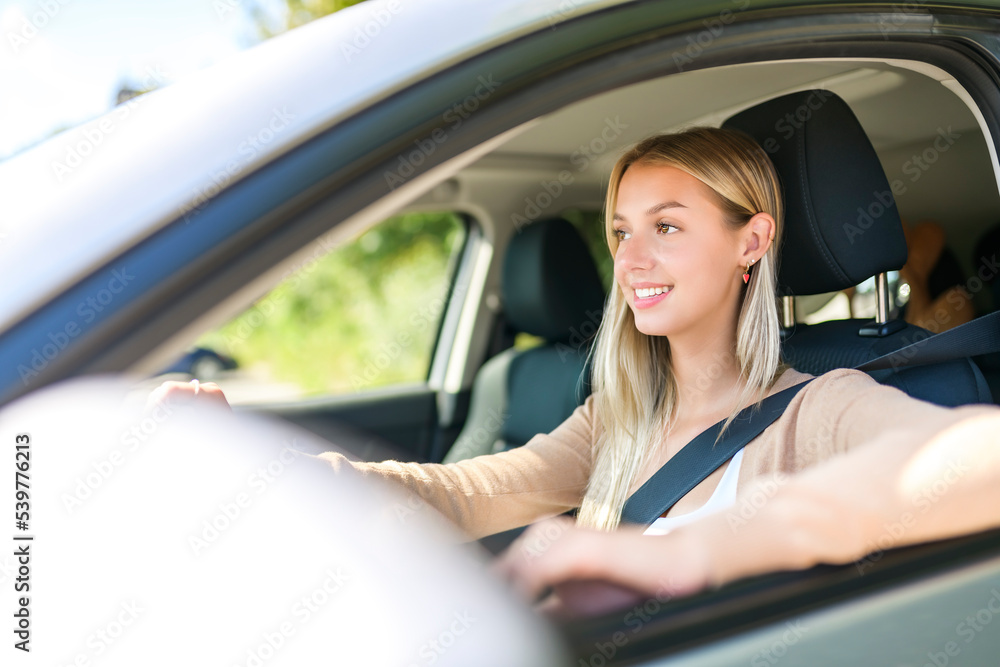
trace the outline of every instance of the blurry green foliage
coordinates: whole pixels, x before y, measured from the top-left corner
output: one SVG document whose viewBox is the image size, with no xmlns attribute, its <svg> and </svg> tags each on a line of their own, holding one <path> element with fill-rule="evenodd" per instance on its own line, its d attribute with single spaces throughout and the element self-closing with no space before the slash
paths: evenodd
<svg viewBox="0 0 1000 667">
<path fill-rule="evenodd" d="M 288 10 L 280 17 L 275 17 L 259 4 L 251 6 L 250 10 L 261 38 L 266 39 L 319 18 L 356 4 L 360 4 L 363 0 L 283 0 Z"/>
<path fill-rule="evenodd" d="M 297 271 L 235 320 L 200 339 L 197 344 L 231 355 L 243 370 L 258 378 L 297 385 L 303 394 L 342 393 L 392 384 L 425 380 L 458 257 L 467 233 L 464 221 L 452 213 L 414 213 L 391 218 Z"/>
</svg>

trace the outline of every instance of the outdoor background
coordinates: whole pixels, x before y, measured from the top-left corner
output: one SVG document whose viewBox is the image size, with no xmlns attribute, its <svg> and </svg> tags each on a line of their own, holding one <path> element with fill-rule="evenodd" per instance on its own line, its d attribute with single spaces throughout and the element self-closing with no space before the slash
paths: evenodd
<svg viewBox="0 0 1000 667">
<path fill-rule="evenodd" d="M 294 399 L 299 397 L 356 392 L 394 385 L 425 381 L 463 244 L 474 221 L 450 211 L 397 216 L 309 262 L 233 321 L 200 337 L 185 356 L 163 370 L 180 379 L 216 380 L 234 403 Z M 0 160 L 6 159 L 155 90 L 167 87 L 244 49 L 309 22 L 360 3 L 350 0 L 148 0 L 138 3 L 121 0 L 0 0 L 0 85 L 11 94 L 0 97 Z M 566 213 L 588 240 L 609 284 L 611 267 L 596 211 Z M 515 338 L 518 347 L 531 346 L 532 337 L 522 334 Z"/>
</svg>

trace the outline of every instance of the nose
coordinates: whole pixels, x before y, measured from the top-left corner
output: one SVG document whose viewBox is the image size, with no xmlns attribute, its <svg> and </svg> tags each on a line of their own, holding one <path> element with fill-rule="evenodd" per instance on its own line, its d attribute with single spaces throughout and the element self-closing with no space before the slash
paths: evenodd
<svg viewBox="0 0 1000 667">
<path fill-rule="evenodd" d="M 625 242 L 620 243 L 615 256 L 615 265 L 618 270 L 624 273 L 647 270 L 652 268 L 654 261 L 648 245 L 644 240 L 634 235 Z"/>
</svg>

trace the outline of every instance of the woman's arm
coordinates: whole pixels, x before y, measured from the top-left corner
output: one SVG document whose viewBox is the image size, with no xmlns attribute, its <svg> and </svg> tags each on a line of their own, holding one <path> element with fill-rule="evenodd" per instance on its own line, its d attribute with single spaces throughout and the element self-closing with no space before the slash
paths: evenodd
<svg viewBox="0 0 1000 667">
<path fill-rule="evenodd" d="M 532 599 L 548 586 L 555 586 L 567 611 L 582 613 L 613 610 L 625 589 L 640 597 L 682 595 L 764 572 L 805 568 L 821 563 L 855 563 L 862 574 L 883 549 L 970 533 L 1000 526 L 1000 408 L 993 406 L 968 406 L 949 412 L 963 417 L 928 437 L 927 424 L 918 421 L 908 428 L 884 432 L 872 441 L 789 478 L 750 520 L 727 510 L 682 527 L 663 537 L 642 536 L 642 529 L 630 527 L 611 534 L 579 529 L 562 520 L 534 526 L 501 557 L 497 567 Z M 603 582 L 596 590 L 579 582 Z M 756 490 L 751 486 L 741 496 Z"/>
<path fill-rule="evenodd" d="M 593 430 L 591 417 L 592 401 L 589 400 L 551 433 L 537 435 L 523 446 L 501 453 L 481 456 L 447 464 L 384 461 L 375 463 L 351 461 L 341 454 L 330 451 L 319 456 L 339 472 L 346 469 L 401 485 L 447 517 L 471 540 L 525 525 L 545 517 L 557 515 L 579 506 L 590 474 Z"/>
<path fill-rule="evenodd" d="M 596 436 L 593 415 L 593 400 L 589 399 L 551 433 L 537 435 L 523 446 L 507 452 L 477 457 L 449 464 L 423 464 L 396 461 L 370 462 L 352 461 L 336 451 L 319 455 L 336 471 L 355 472 L 403 486 L 457 525 L 467 538 L 473 539 L 529 524 L 542 518 L 557 515 L 579 506 L 590 474 L 592 444 Z M 150 395 L 149 404 L 208 400 L 229 407 L 223 392 L 213 383 L 192 383 L 166 382 Z M 396 508 L 401 519 L 421 509 L 419 502 L 412 502 L 405 507 Z"/>
</svg>

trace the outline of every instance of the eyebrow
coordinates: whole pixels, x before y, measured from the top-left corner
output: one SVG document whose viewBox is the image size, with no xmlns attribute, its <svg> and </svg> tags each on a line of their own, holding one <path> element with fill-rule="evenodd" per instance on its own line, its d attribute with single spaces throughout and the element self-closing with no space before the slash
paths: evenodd
<svg viewBox="0 0 1000 667">
<path fill-rule="evenodd" d="M 687 208 L 686 206 L 676 201 L 672 200 L 657 204 L 646 211 L 645 216 L 651 216 L 666 209 L 677 208 Z M 616 211 L 612 219 L 625 221 L 625 217 Z"/>
</svg>

